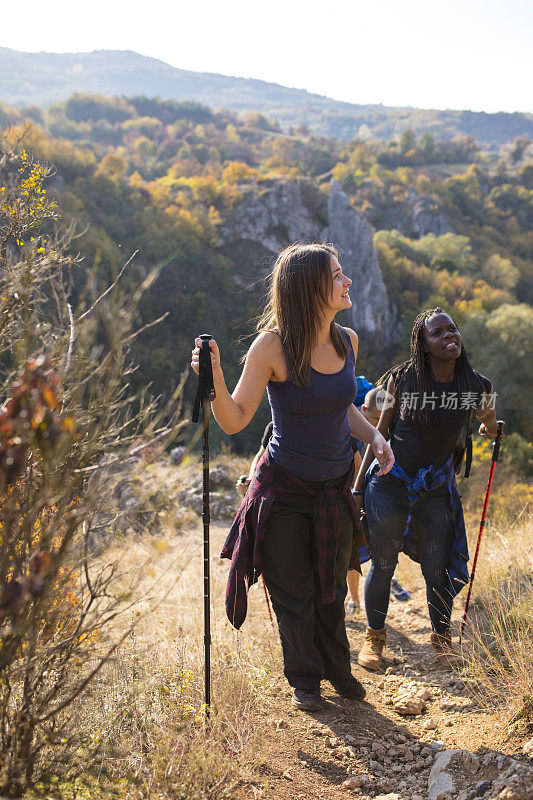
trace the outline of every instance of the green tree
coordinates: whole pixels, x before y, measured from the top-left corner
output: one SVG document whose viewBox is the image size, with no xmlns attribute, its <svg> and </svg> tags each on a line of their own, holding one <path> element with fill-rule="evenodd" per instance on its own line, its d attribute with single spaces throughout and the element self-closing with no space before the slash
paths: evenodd
<svg viewBox="0 0 533 800">
<path fill-rule="evenodd" d="M 419 140 L 419 147 L 423 150 L 427 163 L 432 163 L 435 155 L 435 139 L 434 134 L 428 132 L 424 132 L 421 136 Z"/>
<path fill-rule="evenodd" d="M 492 380 L 497 396 L 498 415 L 508 421 L 511 427 L 527 440 L 533 437 L 533 419 L 531 413 L 533 402 L 533 361 L 531 357 L 531 343 L 533 339 L 533 309 L 524 303 L 516 305 L 504 305 L 489 314 L 474 314 L 465 321 L 463 328 L 465 343 L 472 357 L 472 363 L 480 371 Z"/>
<path fill-rule="evenodd" d="M 520 276 L 519 270 L 513 266 L 511 260 L 503 257 L 498 254 L 492 254 L 484 263 L 481 270 L 481 274 L 490 285 L 495 287 L 512 291 L 516 288 L 517 283 Z"/>
<path fill-rule="evenodd" d="M 400 137 L 399 144 L 401 153 L 404 154 L 416 147 L 416 136 L 413 130 L 409 128 L 403 131 Z"/>
</svg>

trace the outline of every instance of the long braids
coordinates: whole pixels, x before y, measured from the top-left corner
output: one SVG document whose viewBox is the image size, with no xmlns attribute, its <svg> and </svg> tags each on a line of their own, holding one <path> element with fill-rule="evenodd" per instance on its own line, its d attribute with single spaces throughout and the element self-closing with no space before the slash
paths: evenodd
<svg viewBox="0 0 533 800">
<path fill-rule="evenodd" d="M 410 358 L 392 369 L 381 378 L 379 383 L 385 383 L 390 375 L 394 375 L 396 387 L 400 386 L 400 393 L 410 394 L 418 398 L 417 406 L 405 409 L 406 418 L 426 422 L 430 419 L 432 410 L 427 403 L 424 409 L 420 407 L 425 394 L 427 398 L 433 392 L 433 387 L 429 361 L 425 348 L 424 335 L 424 328 L 429 318 L 435 314 L 447 312 L 440 307 L 427 309 L 419 313 L 414 322 L 411 335 Z M 481 395 L 485 390 L 483 383 L 478 373 L 474 371 L 469 362 L 465 349 L 463 344 L 460 355 L 455 362 L 455 379 L 457 383 L 457 392 L 460 398 L 464 393 L 475 392 Z"/>
</svg>

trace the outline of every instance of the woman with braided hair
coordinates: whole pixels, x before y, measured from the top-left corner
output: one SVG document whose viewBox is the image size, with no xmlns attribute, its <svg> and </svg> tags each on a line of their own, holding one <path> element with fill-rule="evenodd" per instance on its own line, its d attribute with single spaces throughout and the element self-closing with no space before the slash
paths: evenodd
<svg viewBox="0 0 533 800">
<path fill-rule="evenodd" d="M 366 511 L 368 544 L 372 563 L 365 584 L 365 605 L 368 625 L 365 640 L 358 658 L 360 665 L 373 670 L 381 668 L 391 579 L 401 550 L 420 563 L 426 583 L 428 607 L 432 628 L 431 642 L 439 662 L 446 664 L 454 661 L 450 630 L 453 598 L 468 581 L 468 553 L 464 520 L 454 472 L 453 452 L 471 409 L 481 422 L 479 431 L 482 436 L 494 437 L 498 431 L 491 382 L 471 367 L 462 343 L 461 335 L 452 318 L 441 307 L 422 311 L 415 320 L 412 332 L 410 358 L 390 371 L 378 429 L 390 442 L 396 463 L 388 474 L 378 475 L 368 449 L 358 474 L 354 489 L 357 507 Z"/>
</svg>

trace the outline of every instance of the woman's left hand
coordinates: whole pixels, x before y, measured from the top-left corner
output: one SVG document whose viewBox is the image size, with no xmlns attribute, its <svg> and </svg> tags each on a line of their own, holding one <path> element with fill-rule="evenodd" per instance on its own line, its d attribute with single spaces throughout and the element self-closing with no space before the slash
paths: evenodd
<svg viewBox="0 0 533 800">
<path fill-rule="evenodd" d="M 380 466 L 378 473 L 379 476 L 387 474 L 393 467 L 395 460 L 391 447 L 380 432 L 377 430 L 371 443 L 371 447 L 376 458 Z"/>
<path fill-rule="evenodd" d="M 495 433 L 491 433 L 486 426 L 485 423 L 481 423 L 480 427 L 479 428 L 479 435 L 485 438 L 493 439 L 496 438 L 497 432 L 497 430 Z M 503 438 L 503 434 L 502 432 L 501 438 Z"/>
</svg>

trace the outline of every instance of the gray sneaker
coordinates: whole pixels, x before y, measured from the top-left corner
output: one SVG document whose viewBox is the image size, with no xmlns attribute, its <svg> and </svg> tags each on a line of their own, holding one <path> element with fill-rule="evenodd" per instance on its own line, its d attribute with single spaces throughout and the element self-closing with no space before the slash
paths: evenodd
<svg viewBox="0 0 533 800">
<path fill-rule="evenodd" d="M 316 711 L 322 709 L 324 705 L 319 689 L 300 689 L 294 688 L 292 695 L 291 702 L 294 707 L 300 710 L 309 711 Z"/>
<path fill-rule="evenodd" d="M 354 615 L 359 612 L 360 608 L 359 604 L 352 600 L 351 600 L 347 603 L 345 611 L 346 618 Z"/>
</svg>

